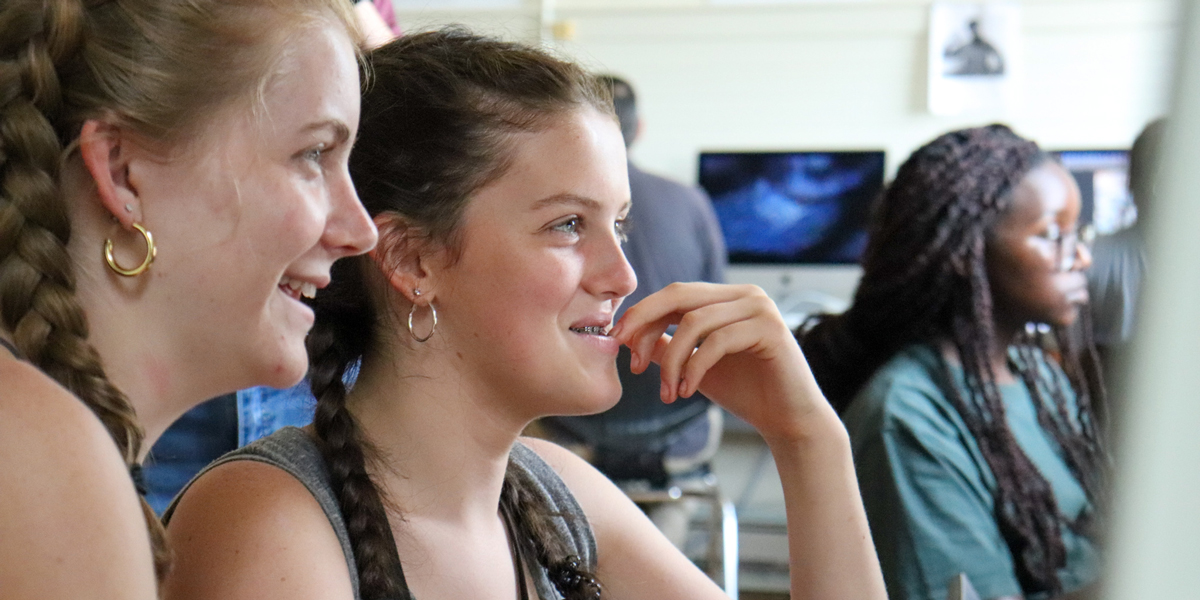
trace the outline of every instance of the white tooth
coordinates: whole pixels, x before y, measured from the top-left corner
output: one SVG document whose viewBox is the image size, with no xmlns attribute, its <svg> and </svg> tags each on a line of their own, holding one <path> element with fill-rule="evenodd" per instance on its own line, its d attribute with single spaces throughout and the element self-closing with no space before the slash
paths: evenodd
<svg viewBox="0 0 1200 600">
<path fill-rule="evenodd" d="M 306 282 L 302 285 L 301 292 L 302 296 L 306 298 L 314 298 L 317 290 L 315 284 Z"/>
</svg>

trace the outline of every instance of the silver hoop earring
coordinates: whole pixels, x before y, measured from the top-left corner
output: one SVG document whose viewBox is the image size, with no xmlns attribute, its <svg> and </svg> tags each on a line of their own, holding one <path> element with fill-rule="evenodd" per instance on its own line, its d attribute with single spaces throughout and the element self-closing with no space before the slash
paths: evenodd
<svg viewBox="0 0 1200 600">
<path fill-rule="evenodd" d="M 412 338 L 419 343 L 423 343 L 430 339 L 436 330 L 438 319 L 436 309 L 431 302 L 428 306 L 431 310 L 432 320 L 432 324 L 430 332 L 423 337 L 418 337 L 415 333 L 413 327 L 413 318 L 417 305 L 413 303 L 408 315 L 407 324 L 408 330 Z"/>
</svg>

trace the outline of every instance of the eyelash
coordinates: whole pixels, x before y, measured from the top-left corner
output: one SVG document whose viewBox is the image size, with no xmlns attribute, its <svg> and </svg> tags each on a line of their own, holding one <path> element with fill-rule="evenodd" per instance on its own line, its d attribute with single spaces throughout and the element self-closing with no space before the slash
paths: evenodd
<svg viewBox="0 0 1200 600">
<path fill-rule="evenodd" d="M 619 240 L 623 243 L 628 240 L 628 233 L 630 229 L 630 225 L 626 217 L 622 217 L 615 221 L 614 228 Z"/>
<path fill-rule="evenodd" d="M 314 147 L 307 150 L 303 153 L 304 158 L 313 162 L 320 162 L 321 159 L 330 149 L 328 145 L 321 143 Z"/>
<path fill-rule="evenodd" d="M 573 216 L 552 226 L 551 229 L 562 232 L 577 235 L 584 220 L 578 216 Z M 618 238 L 622 243 L 628 240 L 627 232 L 629 227 L 626 218 L 619 218 L 614 223 L 614 230 Z"/>
</svg>

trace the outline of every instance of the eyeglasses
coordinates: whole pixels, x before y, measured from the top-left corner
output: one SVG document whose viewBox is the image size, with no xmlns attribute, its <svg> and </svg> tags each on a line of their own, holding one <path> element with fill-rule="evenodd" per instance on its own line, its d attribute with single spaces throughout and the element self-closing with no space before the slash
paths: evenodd
<svg viewBox="0 0 1200 600">
<path fill-rule="evenodd" d="M 1080 247 L 1090 250 L 1096 235 L 1095 229 L 1091 224 L 1065 232 L 1063 232 L 1056 223 L 1051 223 L 1046 232 L 1041 237 L 1050 243 L 1054 244 L 1056 256 L 1056 265 L 1060 271 L 1069 271 L 1073 269 L 1077 260 Z"/>
</svg>

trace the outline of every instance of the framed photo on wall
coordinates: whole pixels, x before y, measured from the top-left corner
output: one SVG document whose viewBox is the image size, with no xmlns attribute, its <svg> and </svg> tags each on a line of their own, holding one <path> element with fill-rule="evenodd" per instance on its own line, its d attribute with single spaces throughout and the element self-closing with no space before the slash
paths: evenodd
<svg viewBox="0 0 1200 600">
<path fill-rule="evenodd" d="M 989 2 L 976 4 L 936 3 L 931 6 L 929 34 L 929 75 L 928 106 L 931 113 L 937 115 L 956 115 L 974 112 L 1004 112 L 1018 100 L 1021 65 L 1020 6 L 1011 2 Z"/>
</svg>

